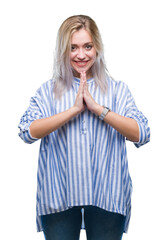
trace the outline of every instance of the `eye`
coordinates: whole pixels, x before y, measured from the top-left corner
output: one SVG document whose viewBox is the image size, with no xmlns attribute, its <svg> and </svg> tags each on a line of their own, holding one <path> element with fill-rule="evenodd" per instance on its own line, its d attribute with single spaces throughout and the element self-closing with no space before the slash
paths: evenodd
<svg viewBox="0 0 168 240">
<path fill-rule="evenodd" d="M 76 50 L 76 46 L 72 45 L 71 46 L 71 51 L 75 51 Z"/>
<path fill-rule="evenodd" d="M 91 45 L 86 45 L 85 49 L 86 47 L 86 50 L 91 50 L 93 46 Z"/>
</svg>

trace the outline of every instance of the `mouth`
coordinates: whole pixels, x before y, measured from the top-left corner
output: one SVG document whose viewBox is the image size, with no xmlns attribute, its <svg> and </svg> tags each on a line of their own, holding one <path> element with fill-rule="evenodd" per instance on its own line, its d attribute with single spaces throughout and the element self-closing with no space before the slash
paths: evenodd
<svg viewBox="0 0 168 240">
<path fill-rule="evenodd" d="M 75 65 L 77 65 L 79 67 L 85 67 L 89 61 L 90 60 L 86 61 L 74 61 Z"/>
</svg>

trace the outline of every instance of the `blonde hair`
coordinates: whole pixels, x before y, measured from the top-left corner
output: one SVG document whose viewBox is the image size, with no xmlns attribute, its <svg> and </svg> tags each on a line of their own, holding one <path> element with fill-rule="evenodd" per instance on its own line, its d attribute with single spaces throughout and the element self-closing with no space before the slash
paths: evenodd
<svg viewBox="0 0 168 240">
<path fill-rule="evenodd" d="M 94 46 L 96 50 L 97 56 L 95 61 L 92 67 L 91 66 L 92 75 L 96 83 L 96 87 L 99 86 L 101 90 L 105 93 L 107 89 L 107 79 L 108 73 L 107 69 L 105 65 L 104 56 L 103 44 L 102 42 L 100 33 L 96 24 L 93 19 L 88 16 L 84 15 L 75 15 L 68 18 L 63 22 L 58 31 L 55 51 L 54 58 L 53 74 L 53 78 L 55 82 L 54 92 L 56 98 L 60 98 L 64 91 L 69 89 L 71 87 L 73 79 L 73 73 L 69 58 L 71 46 L 70 42 L 72 35 L 75 31 L 79 31 L 80 29 L 84 29 L 88 31 L 92 38 Z"/>
</svg>

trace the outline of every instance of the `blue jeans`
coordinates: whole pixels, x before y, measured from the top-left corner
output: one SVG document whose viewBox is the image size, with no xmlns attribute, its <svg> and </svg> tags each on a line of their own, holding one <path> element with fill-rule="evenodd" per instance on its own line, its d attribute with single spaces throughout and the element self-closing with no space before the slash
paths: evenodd
<svg viewBox="0 0 168 240">
<path fill-rule="evenodd" d="M 79 240 L 82 220 L 82 216 L 81 209 L 84 208 L 84 219 L 86 232 L 87 240 L 121 240 L 123 235 L 125 220 L 125 216 L 115 213 L 110 212 L 95 206 L 76 206 L 64 211 L 53 214 L 45 215 L 41 216 L 42 223 L 44 235 L 46 240 Z"/>
</svg>

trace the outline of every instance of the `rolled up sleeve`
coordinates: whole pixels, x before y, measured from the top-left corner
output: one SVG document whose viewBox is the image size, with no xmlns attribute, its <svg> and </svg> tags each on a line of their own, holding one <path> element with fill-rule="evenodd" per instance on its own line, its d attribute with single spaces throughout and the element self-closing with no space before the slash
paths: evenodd
<svg viewBox="0 0 168 240">
<path fill-rule="evenodd" d="M 45 114 L 43 110 L 43 105 L 41 97 L 37 91 L 36 94 L 36 95 L 30 99 L 30 104 L 28 108 L 23 115 L 20 120 L 18 127 L 20 129 L 19 136 L 25 143 L 29 143 L 30 144 L 38 140 L 38 138 L 35 138 L 31 136 L 30 130 L 30 126 L 32 122 L 38 119 L 44 118 Z"/>
<path fill-rule="evenodd" d="M 129 89 L 127 87 L 127 99 L 125 111 L 125 117 L 128 117 L 133 119 L 136 120 L 137 123 L 139 128 L 139 140 L 138 142 L 134 142 L 135 146 L 138 148 L 143 145 L 150 141 L 150 129 L 148 125 L 148 121 L 146 117 L 145 117 L 141 111 L 139 111 L 136 105 L 133 97 Z"/>
</svg>

